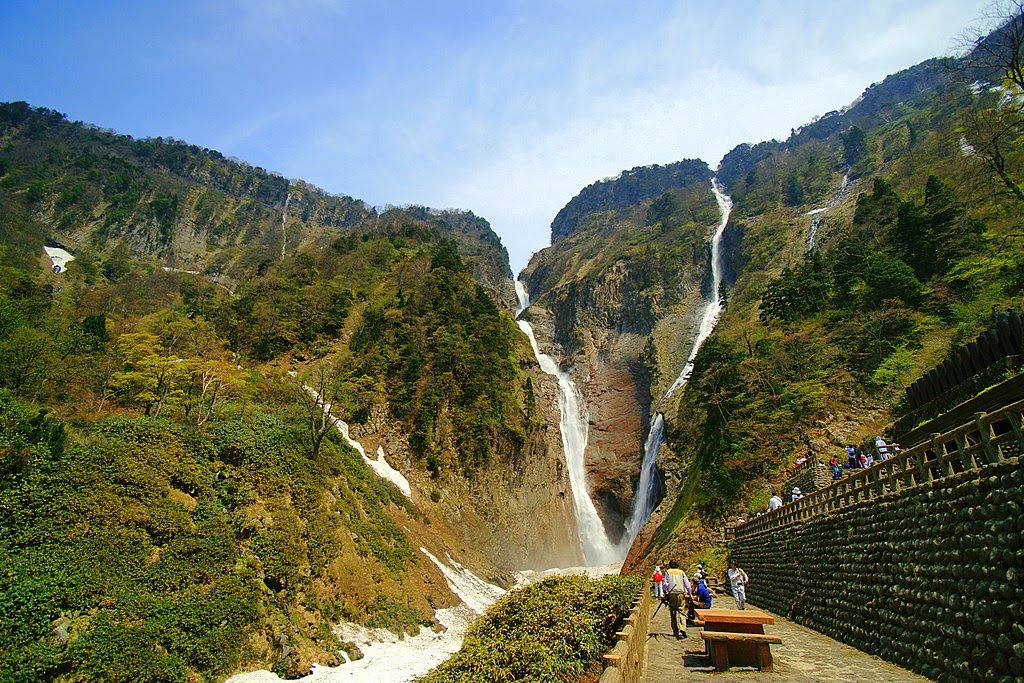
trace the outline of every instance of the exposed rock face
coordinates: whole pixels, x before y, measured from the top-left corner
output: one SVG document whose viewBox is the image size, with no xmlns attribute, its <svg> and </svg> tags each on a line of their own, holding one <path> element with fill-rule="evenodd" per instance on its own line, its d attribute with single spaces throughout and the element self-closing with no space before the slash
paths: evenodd
<svg viewBox="0 0 1024 683">
<path fill-rule="evenodd" d="M 640 450 L 647 424 L 646 413 L 650 402 L 644 372 L 631 370 L 642 354 L 645 338 L 628 334 L 612 338 L 608 347 L 601 351 L 594 350 L 587 360 L 588 376 L 586 383 L 590 430 L 587 454 L 587 472 L 593 493 L 613 542 L 617 542 L 632 503 L 634 484 L 639 475 Z"/>
<path fill-rule="evenodd" d="M 372 411 L 367 423 L 353 428 L 352 434 L 370 453 L 382 446 L 390 463 L 411 481 L 415 505 L 440 523 L 431 526 L 447 528 L 446 534 L 462 553 L 479 553 L 479 559 L 471 565 L 481 573 L 574 566 L 584 563 L 573 510 L 571 491 L 560 445 L 555 384 L 549 377 L 537 369 L 532 375 L 536 407 L 544 418 L 533 425 L 524 445 L 519 450 L 503 452 L 493 467 L 481 468 L 468 477 L 456 467 L 445 467 L 440 477 L 432 479 L 420 463 L 414 463 L 407 445 L 407 436 L 390 424 L 382 407 Z"/>
<path fill-rule="evenodd" d="M 574 358 L 570 370 L 587 404 L 590 426 L 587 453 L 587 476 L 592 495 L 612 542 L 618 541 L 631 508 L 654 397 L 653 386 L 669 385 L 682 366 L 691 347 L 699 319 L 700 287 L 704 272 L 700 264 L 686 264 L 673 291 L 647 286 L 644 266 L 638 267 L 622 258 L 594 277 L 570 280 L 542 295 L 550 309 L 548 317 L 535 313 L 531 316 L 539 341 L 554 338 L 555 356 Z M 542 281 L 550 276 L 544 261 L 537 261 L 537 270 L 527 270 L 529 281 Z"/>
</svg>

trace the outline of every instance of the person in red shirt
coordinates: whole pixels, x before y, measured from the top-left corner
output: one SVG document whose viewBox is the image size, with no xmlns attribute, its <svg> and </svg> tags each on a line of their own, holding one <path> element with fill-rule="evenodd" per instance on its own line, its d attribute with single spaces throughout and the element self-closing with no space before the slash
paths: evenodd
<svg viewBox="0 0 1024 683">
<path fill-rule="evenodd" d="M 664 576 L 659 565 L 655 567 L 655 569 L 652 578 L 653 583 L 654 597 L 661 600 L 664 596 L 663 589 L 663 584 Z"/>
</svg>

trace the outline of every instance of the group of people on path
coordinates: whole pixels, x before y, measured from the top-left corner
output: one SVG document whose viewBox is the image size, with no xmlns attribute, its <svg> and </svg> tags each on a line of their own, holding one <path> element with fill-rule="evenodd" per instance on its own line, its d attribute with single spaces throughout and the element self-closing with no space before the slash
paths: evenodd
<svg viewBox="0 0 1024 683">
<path fill-rule="evenodd" d="M 702 564 L 698 564 L 692 582 L 674 559 L 669 563 L 667 571 L 663 571 L 660 565 L 655 567 L 652 577 L 653 596 L 669 606 L 671 625 L 674 637 L 678 640 L 687 636 L 684 628 L 681 633 L 678 622 L 678 612 L 685 607 L 685 617 L 688 622 L 696 620 L 696 609 L 711 609 L 712 597 L 706 583 L 707 575 Z M 733 560 L 727 573 L 731 586 L 737 609 L 745 609 L 745 587 L 750 578 Z"/>
<path fill-rule="evenodd" d="M 875 445 L 878 455 L 877 460 L 873 454 L 862 449 L 858 446 L 850 444 L 845 447 L 847 461 L 843 464 L 834 454 L 830 459 L 829 464 L 834 480 L 842 479 L 843 469 L 853 469 L 868 468 L 879 462 L 886 460 L 899 454 L 901 450 L 899 444 L 888 444 L 880 435 L 875 437 Z M 781 493 L 775 491 L 769 500 L 768 509 L 758 512 L 757 517 L 776 510 L 785 504 Z M 799 487 L 793 487 L 789 502 L 795 502 L 805 496 Z M 797 460 L 798 467 L 807 461 L 807 457 L 802 457 Z M 740 516 L 736 524 L 742 524 L 746 521 Z"/>
</svg>

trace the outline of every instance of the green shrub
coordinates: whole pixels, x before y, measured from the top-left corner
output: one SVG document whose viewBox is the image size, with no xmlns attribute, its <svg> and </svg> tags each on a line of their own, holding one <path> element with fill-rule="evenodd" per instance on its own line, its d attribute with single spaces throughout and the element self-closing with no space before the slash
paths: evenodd
<svg viewBox="0 0 1024 683">
<path fill-rule="evenodd" d="M 509 593 L 488 610 L 467 633 L 460 651 L 421 680 L 425 683 L 485 682 L 494 683 L 525 681 L 560 683 L 578 678 L 598 663 L 601 657 L 615 643 L 615 633 L 644 583 L 641 576 L 609 577 L 597 580 L 574 576 L 551 578 Z M 619 615 L 619 619 L 608 619 L 611 614 Z"/>
</svg>

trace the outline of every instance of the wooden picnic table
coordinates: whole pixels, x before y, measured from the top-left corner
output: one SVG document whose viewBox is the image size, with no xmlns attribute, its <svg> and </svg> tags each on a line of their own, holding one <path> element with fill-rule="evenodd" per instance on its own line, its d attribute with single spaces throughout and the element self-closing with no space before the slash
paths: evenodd
<svg viewBox="0 0 1024 683">
<path fill-rule="evenodd" d="M 699 609 L 695 612 L 704 625 L 703 638 L 717 670 L 727 670 L 731 665 L 753 666 L 763 670 L 771 671 L 773 667 L 770 644 L 781 644 L 781 639 L 775 636 L 765 636 L 764 629 L 765 624 L 774 624 L 774 617 L 760 610 L 754 609 L 735 610 L 721 609 Z"/>
<path fill-rule="evenodd" d="M 715 631 L 721 631 L 741 633 L 764 633 L 764 624 L 774 624 L 774 617 L 763 611 L 753 608 L 741 610 L 729 609 L 712 609 L 696 610 L 699 619 L 705 622 L 704 630 Z"/>
</svg>

